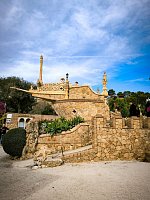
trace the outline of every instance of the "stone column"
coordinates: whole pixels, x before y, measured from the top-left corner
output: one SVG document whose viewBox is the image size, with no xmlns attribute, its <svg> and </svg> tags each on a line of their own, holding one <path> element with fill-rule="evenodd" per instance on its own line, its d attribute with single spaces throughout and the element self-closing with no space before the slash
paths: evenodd
<svg viewBox="0 0 150 200">
<path fill-rule="evenodd" d="M 138 129 L 142 128 L 141 127 L 140 118 L 135 116 L 132 116 L 131 119 L 131 128 Z"/>
<path fill-rule="evenodd" d="M 107 76 L 105 71 L 104 73 L 102 82 L 103 84 L 103 88 L 102 95 L 107 96 L 108 96 L 107 88 L 106 84 L 107 86 Z"/>
<path fill-rule="evenodd" d="M 115 116 L 111 119 L 112 123 L 112 127 L 115 128 L 123 128 L 123 120 L 121 116 Z"/>
<path fill-rule="evenodd" d="M 93 147 L 96 148 L 98 144 L 98 136 L 100 132 L 100 129 L 104 127 L 104 118 L 100 115 L 96 115 L 93 120 Z"/>
<path fill-rule="evenodd" d="M 69 74 L 67 72 L 66 77 L 66 89 L 65 87 L 66 91 L 66 94 L 65 99 L 69 99 L 69 79 L 68 81 Z"/>
<path fill-rule="evenodd" d="M 40 59 L 40 67 L 39 78 L 39 82 L 41 86 L 43 83 L 42 78 L 42 74 L 43 68 L 42 70 L 43 66 L 43 56 L 41 54 Z"/>
<path fill-rule="evenodd" d="M 115 120 L 115 126 L 116 130 L 117 128 L 121 128 L 122 130 L 123 126 L 123 121 L 122 117 L 118 116 L 120 117 L 116 117 Z"/>
</svg>

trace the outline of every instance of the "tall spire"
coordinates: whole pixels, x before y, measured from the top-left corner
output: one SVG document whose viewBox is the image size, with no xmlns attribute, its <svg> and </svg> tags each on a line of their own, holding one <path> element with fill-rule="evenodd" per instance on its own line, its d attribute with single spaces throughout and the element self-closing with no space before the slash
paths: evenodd
<svg viewBox="0 0 150 200">
<path fill-rule="evenodd" d="M 107 82 L 107 77 L 106 72 L 104 72 L 103 76 L 102 85 L 103 83 L 103 88 L 102 95 L 107 96 L 108 96 L 107 87 L 106 88 Z"/>
<path fill-rule="evenodd" d="M 42 86 L 43 82 L 42 79 L 42 75 L 43 61 L 43 56 L 41 54 L 40 59 L 40 69 L 39 78 L 39 82 Z"/>
</svg>

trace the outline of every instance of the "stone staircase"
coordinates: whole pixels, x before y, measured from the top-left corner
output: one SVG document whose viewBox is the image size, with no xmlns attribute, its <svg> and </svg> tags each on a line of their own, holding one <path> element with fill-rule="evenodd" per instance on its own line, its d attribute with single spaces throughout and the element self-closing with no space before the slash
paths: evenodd
<svg viewBox="0 0 150 200">
<path fill-rule="evenodd" d="M 64 159 L 63 159 L 64 157 L 76 154 L 80 153 L 79 154 L 85 151 L 92 149 L 92 145 L 88 145 L 74 150 L 70 150 L 66 151 L 53 154 L 49 155 L 48 154 L 44 160 L 43 157 L 39 157 L 35 162 L 34 160 L 34 164 L 33 169 L 39 168 L 52 167 L 60 166 L 60 165 L 64 164 Z"/>
</svg>

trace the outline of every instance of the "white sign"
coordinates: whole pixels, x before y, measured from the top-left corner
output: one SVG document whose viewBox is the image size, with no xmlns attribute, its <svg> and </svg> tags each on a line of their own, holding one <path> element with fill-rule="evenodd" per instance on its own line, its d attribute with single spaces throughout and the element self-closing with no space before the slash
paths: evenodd
<svg viewBox="0 0 150 200">
<path fill-rule="evenodd" d="M 7 114 L 7 119 L 11 119 L 12 118 L 12 114 Z"/>
<path fill-rule="evenodd" d="M 11 119 L 6 119 L 6 123 L 11 123 Z"/>
</svg>

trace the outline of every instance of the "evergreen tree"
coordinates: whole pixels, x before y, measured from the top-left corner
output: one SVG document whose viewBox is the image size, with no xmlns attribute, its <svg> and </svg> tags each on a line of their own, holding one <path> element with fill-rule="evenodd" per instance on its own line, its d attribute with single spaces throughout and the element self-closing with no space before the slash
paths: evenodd
<svg viewBox="0 0 150 200">
<path fill-rule="evenodd" d="M 15 87 L 27 90 L 29 90 L 31 83 L 24 80 L 20 78 L 16 77 L 12 77 L 2 78 L 1 76 L 0 81 L 0 91 L 1 91 L 0 95 L 0 99 L 6 103 L 7 108 L 7 112 L 22 113 L 28 113 L 31 109 L 32 111 L 32 106 L 33 106 L 35 101 L 33 97 L 29 94 L 24 92 L 15 90 L 10 88 L 11 87 Z"/>
</svg>

